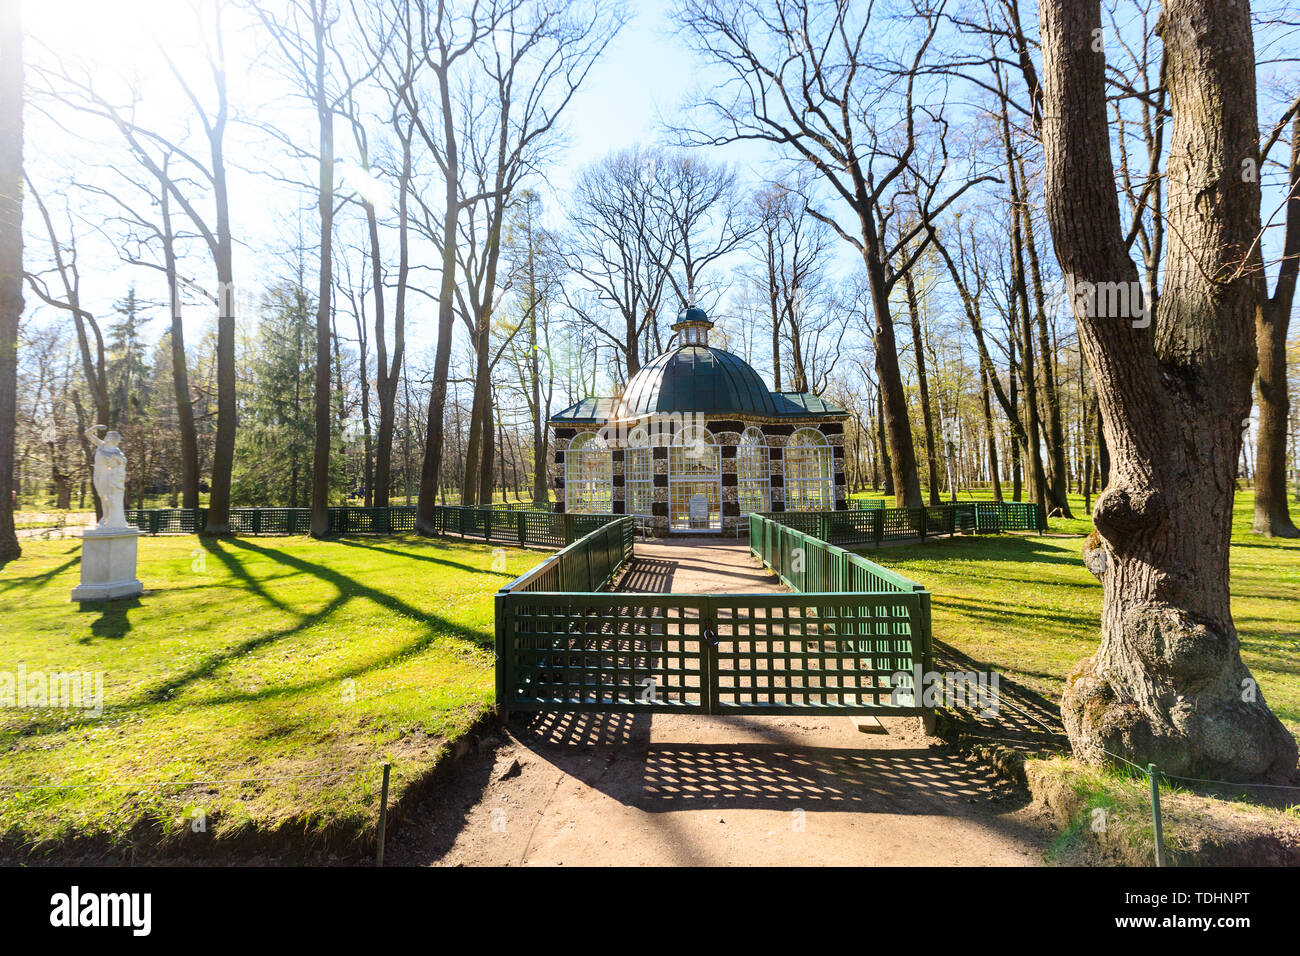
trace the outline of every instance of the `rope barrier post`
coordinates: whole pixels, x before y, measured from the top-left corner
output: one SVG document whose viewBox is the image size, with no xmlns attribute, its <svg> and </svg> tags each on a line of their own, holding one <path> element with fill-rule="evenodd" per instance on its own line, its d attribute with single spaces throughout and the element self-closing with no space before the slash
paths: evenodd
<svg viewBox="0 0 1300 956">
<path fill-rule="evenodd" d="M 391 765 L 386 762 L 383 766 L 383 771 L 380 813 L 379 817 L 376 859 L 376 867 L 382 867 L 384 862 L 385 833 L 386 829 L 387 809 Z"/>
<path fill-rule="evenodd" d="M 1156 764 L 1149 763 L 1147 769 L 1150 785 L 1154 831 L 1154 837 L 1156 860 L 1157 867 L 1166 867 L 1165 849 L 1163 844 L 1162 819 L 1159 794 L 1159 772 Z"/>
</svg>

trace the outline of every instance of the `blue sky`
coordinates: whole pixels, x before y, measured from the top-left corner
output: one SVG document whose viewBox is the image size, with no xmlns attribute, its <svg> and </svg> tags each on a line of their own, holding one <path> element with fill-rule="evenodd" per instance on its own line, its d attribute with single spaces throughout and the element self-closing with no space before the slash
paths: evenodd
<svg viewBox="0 0 1300 956">
<path fill-rule="evenodd" d="M 708 70 L 673 36 L 669 0 L 641 0 L 628 5 L 632 17 L 591 72 L 567 110 L 563 124 L 567 146 L 543 181 L 531 184 L 545 195 L 552 222 L 561 224 L 564 198 L 578 169 L 614 150 L 664 139 L 661 117 L 672 121 L 696 84 L 709 82 Z M 44 44 L 72 62 L 93 64 L 99 80 L 126 73 L 140 83 L 146 107 L 174 123 L 188 107 L 154 50 L 155 36 L 173 50 L 177 61 L 203 62 L 193 51 L 195 0 L 25 0 L 30 60 L 45 58 Z M 242 285 L 260 287 L 275 278 L 265 273 L 267 256 L 292 242 L 300 229 L 308 236 L 314 227 L 314 213 L 298 217 L 293 208 L 304 199 L 256 172 L 236 167 L 282 168 L 273 150 L 251 130 L 233 126 L 230 133 L 231 193 L 236 236 L 244 244 L 237 254 L 237 275 Z M 258 39 L 240 28 L 243 18 L 233 11 L 226 18 L 232 106 L 236 113 L 288 125 L 299 123 L 310 137 L 310 119 L 293 99 L 279 96 L 256 65 Z M 29 118 L 28 165 L 50 200 L 60 179 L 90 180 L 110 174 L 90 168 L 106 154 L 92 143 L 69 143 L 69 136 L 40 117 Z M 89 264 L 85 294 L 92 309 L 105 317 L 130 282 L 136 282 L 145 298 L 155 295 L 156 278 L 148 271 L 120 264 L 103 237 L 86 234 L 82 254 Z M 737 164 L 744 176 L 762 176 L 763 148 L 745 144 L 711 150 L 711 159 Z M 420 321 L 411 324 L 410 341 L 414 352 L 430 344 Z M 35 256 L 45 256 L 44 236 L 37 234 L 31 248 Z M 160 335 L 168 320 L 160 312 L 149 332 Z M 195 257 L 194 272 L 209 271 L 201 255 Z M 115 134 L 108 132 L 101 135 L 116 150 Z M 267 209 L 281 213 L 268 223 Z M 202 89 L 203 77 L 196 73 L 196 87 Z"/>
</svg>

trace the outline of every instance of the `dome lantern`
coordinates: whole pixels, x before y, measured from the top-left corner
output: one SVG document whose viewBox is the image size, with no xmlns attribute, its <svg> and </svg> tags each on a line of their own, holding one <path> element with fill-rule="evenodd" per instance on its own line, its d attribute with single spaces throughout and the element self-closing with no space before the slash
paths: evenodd
<svg viewBox="0 0 1300 956">
<path fill-rule="evenodd" d="M 679 316 L 678 321 L 671 326 L 672 331 L 677 332 L 680 346 L 691 346 L 708 347 L 708 331 L 714 326 L 704 310 L 696 307 L 691 307 L 684 310 Z"/>
</svg>

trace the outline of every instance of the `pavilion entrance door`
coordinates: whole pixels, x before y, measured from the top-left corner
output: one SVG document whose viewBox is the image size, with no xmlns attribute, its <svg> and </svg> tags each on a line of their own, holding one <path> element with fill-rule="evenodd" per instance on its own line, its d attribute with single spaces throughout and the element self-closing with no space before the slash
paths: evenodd
<svg viewBox="0 0 1300 956">
<path fill-rule="evenodd" d="M 668 484 L 670 531 L 680 533 L 705 533 L 722 532 L 722 505 L 720 451 L 711 434 L 705 428 L 689 427 L 681 431 L 669 450 Z"/>
</svg>

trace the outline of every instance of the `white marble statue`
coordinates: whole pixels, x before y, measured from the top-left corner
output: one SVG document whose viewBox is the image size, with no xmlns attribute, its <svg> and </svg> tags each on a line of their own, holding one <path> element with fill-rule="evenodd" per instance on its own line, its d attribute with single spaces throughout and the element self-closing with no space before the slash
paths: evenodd
<svg viewBox="0 0 1300 956">
<path fill-rule="evenodd" d="M 97 446 L 93 468 L 93 484 L 101 502 L 103 513 L 96 526 L 103 529 L 124 528 L 128 527 L 125 517 L 124 502 L 126 487 L 126 458 L 119 447 L 120 435 L 114 430 L 108 430 L 102 439 L 98 437 L 98 432 L 107 426 L 95 424 L 86 433 L 86 437 Z"/>
<path fill-rule="evenodd" d="M 126 486 L 126 458 L 119 446 L 120 434 L 97 424 L 86 431 L 86 437 L 97 446 L 93 464 L 92 481 L 102 507 L 102 516 L 96 525 L 83 533 L 79 585 L 72 590 L 73 601 L 97 601 L 136 597 L 143 593 L 143 584 L 137 577 L 138 544 L 139 530 L 127 524 L 124 505 Z M 102 439 L 98 436 L 101 430 L 107 430 Z"/>
</svg>

